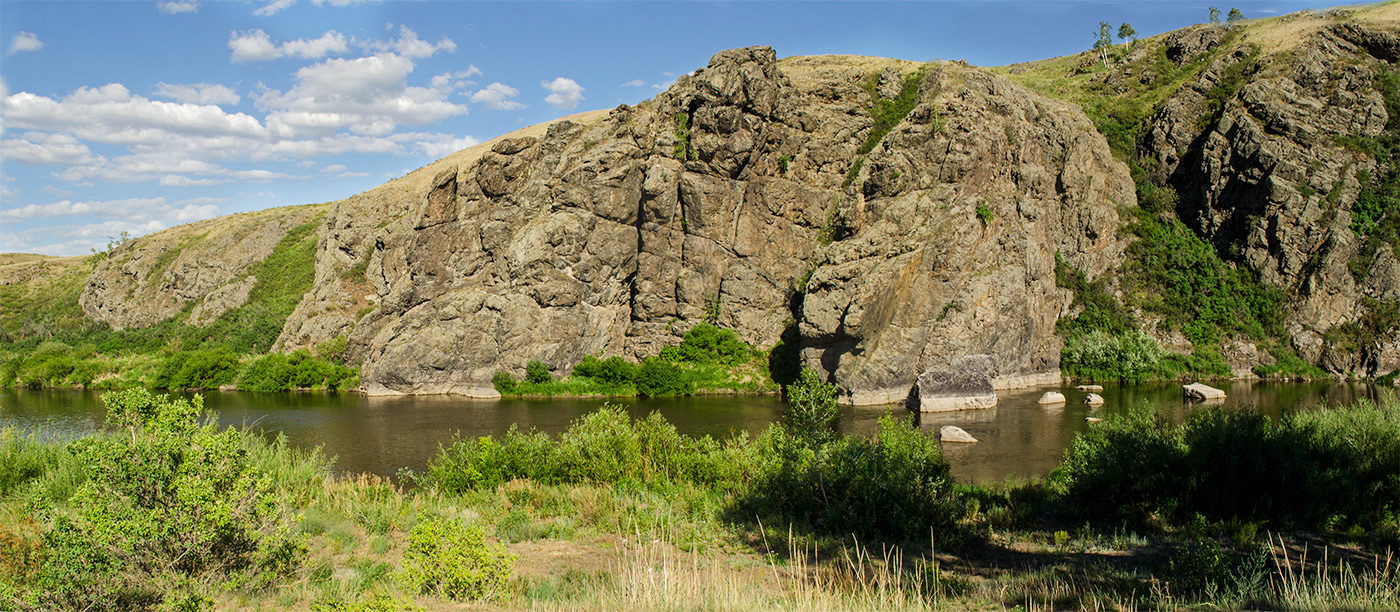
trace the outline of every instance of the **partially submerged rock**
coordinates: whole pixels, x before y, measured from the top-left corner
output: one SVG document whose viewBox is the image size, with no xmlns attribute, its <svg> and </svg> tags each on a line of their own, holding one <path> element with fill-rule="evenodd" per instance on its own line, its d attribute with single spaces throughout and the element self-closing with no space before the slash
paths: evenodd
<svg viewBox="0 0 1400 612">
<path fill-rule="evenodd" d="M 1086 417 L 1085 420 L 1087 423 L 1092 424 L 1097 423 L 1102 421 L 1102 419 L 1097 417 Z"/>
<path fill-rule="evenodd" d="M 1091 385 L 1088 384 L 1084 385 L 1078 385 L 1075 390 L 1090 392 L 1101 392 L 1105 389 L 1100 385 Z"/>
<path fill-rule="evenodd" d="M 1046 391 L 1037 401 L 1037 403 L 1042 405 L 1053 404 L 1062 404 L 1067 402 L 1066 398 L 1062 393 L 1054 391 Z"/>
<path fill-rule="evenodd" d="M 971 355 L 960 358 L 941 368 L 931 368 L 919 376 L 917 384 L 916 407 L 920 412 L 938 412 L 971 409 L 990 408 L 996 406 L 997 398 L 991 382 L 994 367 L 991 357 L 987 355 Z"/>
<path fill-rule="evenodd" d="M 1104 398 L 1096 393 L 1090 393 L 1085 397 L 1084 404 L 1091 406 L 1102 406 L 1105 402 Z"/>
<path fill-rule="evenodd" d="M 945 426 L 940 429 L 939 437 L 941 441 L 945 442 L 968 443 L 974 443 L 979 441 L 963 429 L 956 426 Z"/>
<path fill-rule="evenodd" d="M 1226 398 L 1226 393 L 1222 390 L 1218 389 L 1199 383 L 1191 383 L 1193 384 L 1183 385 L 1183 389 L 1185 397 L 1194 401 L 1218 400 L 1222 400 Z"/>
</svg>

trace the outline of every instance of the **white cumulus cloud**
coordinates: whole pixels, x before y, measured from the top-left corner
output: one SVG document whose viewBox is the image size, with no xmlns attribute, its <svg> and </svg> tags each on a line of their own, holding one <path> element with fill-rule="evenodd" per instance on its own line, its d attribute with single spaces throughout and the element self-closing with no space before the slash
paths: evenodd
<svg viewBox="0 0 1400 612">
<path fill-rule="evenodd" d="M 474 103 L 482 104 L 485 108 L 493 110 L 513 110 L 524 109 L 526 105 L 511 99 L 519 95 L 519 90 L 501 83 L 495 82 L 476 92 L 471 96 L 470 101 Z"/>
<path fill-rule="evenodd" d="M 242 99 L 234 90 L 226 86 L 206 83 L 186 84 L 169 84 L 161 82 L 156 85 L 155 94 L 161 96 L 183 102 L 195 104 L 236 104 Z"/>
<path fill-rule="evenodd" d="M 641 79 L 635 79 L 622 84 L 621 83 L 621 87 L 641 87 L 646 83 Z"/>
<path fill-rule="evenodd" d="M 43 48 L 44 44 L 35 34 L 25 31 L 20 31 L 14 35 L 8 53 L 13 54 L 21 52 L 26 52 L 37 51 Z"/>
<path fill-rule="evenodd" d="M 186 13 L 194 13 L 198 11 L 200 4 L 199 0 L 177 0 L 175 1 L 163 1 L 157 2 L 157 8 L 160 12 L 172 15 Z"/>
<path fill-rule="evenodd" d="M 285 57 L 297 57 L 305 59 L 318 59 L 347 52 L 349 48 L 349 40 L 337 31 L 331 30 L 314 39 L 295 39 L 278 44 L 274 42 L 268 34 L 259 28 L 243 32 L 234 31 L 230 35 L 228 46 L 231 50 L 231 62 L 242 63 L 275 59 Z"/>
<path fill-rule="evenodd" d="M 546 102 L 560 109 L 574 109 L 584 98 L 582 93 L 585 89 L 572 79 L 557 76 L 553 81 L 542 81 L 541 86 L 552 93 L 545 98 Z"/>
<path fill-rule="evenodd" d="M 439 51 L 452 52 L 456 51 L 456 43 L 445 36 L 436 44 L 419 39 L 417 33 L 407 26 L 400 26 L 400 36 L 397 40 L 387 41 L 372 41 L 364 44 L 365 48 L 376 53 L 393 53 L 403 56 L 418 59 L 429 57 Z"/>
<path fill-rule="evenodd" d="M 89 165 L 102 161 L 93 155 L 87 146 L 71 135 L 41 132 L 30 132 L 19 138 L 0 141 L 0 157 L 6 160 L 27 165 L 63 166 Z"/>
<path fill-rule="evenodd" d="M 286 92 L 268 90 L 257 98 L 259 105 L 271 111 L 267 117 L 267 128 L 279 138 L 327 136 L 344 127 L 361 136 L 385 136 L 392 133 L 399 124 L 422 125 L 468 112 L 466 107 L 447 101 L 449 91 L 439 88 L 410 87 L 405 80 L 415 67 L 411 59 L 397 54 L 386 53 L 357 59 L 332 59 L 297 70 L 295 85 Z"/>
</svg>

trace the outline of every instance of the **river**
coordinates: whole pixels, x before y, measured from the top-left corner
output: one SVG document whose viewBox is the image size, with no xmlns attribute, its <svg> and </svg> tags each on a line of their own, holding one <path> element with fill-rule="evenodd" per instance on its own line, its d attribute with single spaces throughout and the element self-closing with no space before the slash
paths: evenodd
<svg viewBox="0 0 1400 612">
<path fill-rule="evenodd" d="M 304 392 L 283 393 L 205 392 L 205 406 L 225 425 L 247 425 L 268 432 L 283 432 L 291 444 L 306 448 L 321 446 L 326 454 L 336 457 L 335 468 L 338 472 L 393 475 L 403 468 L 421 470 L 453 436 L 501 435 L 513 425 L 557 434 L 576 418 L 597 409 L 606 400 L 474 400 L 453 396 L 369 397 L 348 393 Z M 944 453 L 956 478 L 961 482 L 992 483 L 1011 478 L 1045 476 L 1057 464 L 1076 433 L 1089 427 L 1086 416 L 1102 416 L 1146 405 L 1174 420 L 1184 419 L 1196 407 L 1183 401 L 1180 385 L 1164 383 L 1106 387 L 1106 406 L 1092 411 L 1082 403 L 1085 393 L 1063 387 L 1068 404 L 1042 407 L 1035 402 L 1047 388 L 998 392 L 999 404 L 993 409 L 916 415 L 900 406 L 844 407 L 838 426 L 841 432 L 868 435 L 876 430 L 878 418 L 887 412 L 913 420 L 931 436 L 943 425 L 957 425 L 981 440 L 974 444 L 943 444 Z M 657 410 L 683 433 L 723 436 L 742 431 L 757 434 L 780 415 L 784 405 L 774 396 L 706 396 L 700 397 L 610 400 L 639 418 Z M 99 392 L 74 390 L 0 390 L 0 428 L 67 438 L 100 429 L 105 418 Z M 1257 410 L 1276 417 L 1288 411 L 1325 408 L 1376 395 L 1375 386 L 1359 383 L 1299 383 L 1237 382 L 1222 385 L 1229 395 L 1224 406 L 1233 410 Z"/>
</svg>

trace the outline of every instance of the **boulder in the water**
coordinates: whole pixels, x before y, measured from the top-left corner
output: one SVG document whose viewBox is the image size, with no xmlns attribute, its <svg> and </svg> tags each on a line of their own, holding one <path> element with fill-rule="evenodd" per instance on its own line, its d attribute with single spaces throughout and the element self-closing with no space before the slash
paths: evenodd
<svg viewBox="0 0 1400 612">
<path fill-rule="evenodd" d="M 1089 393 L 1085 398 L 1084 403 L 1090 406 L 1102 406 L 1105 402 L 1104 398 L 1096 393 Z"/>
<path fill-rule="evenodd" d="M 974 443 L 979 441 L 962 429 L 956 426 L 945 426 L 940 429 L 939 436 L 941 441 L 945 442 L 968 443 Z"/>
<path fill-rule="evenodd" d="M 1226 398 L 1226 393 L 1222 390 L 1199 383 L 1191 383 L 1193 384 L 1183 385 L 1184 394 L 1186 398 L 1197 401 L 1216 400 L 1222 400 Z"/>
<path fill-rule="evenodd" d="M 1083 385 L 1079 385 L 1075 388 L 1080 391 L 1093 392 L 1101 392 L 1105 389 L 1100 385 L 1087 384 Z"/>
<path fill-rule="evenodd" d="M 1090 424 L 1097 423 L 1102 421 L 1102 419 L 1097 417 L 1087 417 L 1086 416 L 1085 421 Z"/>
<path fill-rule="evenodd" d="M 1050 404 L 1059 404 L 1066 403 L 1066 398 L 1062 393 L 1054 391 L 1046 391 L 1036 402 L 1043 405 Z"/>
<path fill-rule="evenodd" d="M 997 398 L 991 382 L 995 369 L 991 355 L 970 355 L 955 360 L 946 366 L 931 368 L 920 374 L 917 380 L 917 409 L 922 412 L 938 412 L 971 409 L 991 408 L 997 404 Z"/>
</svg>

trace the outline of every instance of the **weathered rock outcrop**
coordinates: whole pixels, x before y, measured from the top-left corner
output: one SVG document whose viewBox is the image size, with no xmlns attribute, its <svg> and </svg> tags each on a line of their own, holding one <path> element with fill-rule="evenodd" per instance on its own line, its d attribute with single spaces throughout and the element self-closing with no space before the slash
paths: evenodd
<svg viewBox="0 0 1400 612">
<path fill-rule="evenodd" d="M 840 385 L 850 403 L 905 401 L 919 374 L 969 354 L 990 354 L 992 384 L 999 388 L 1057 381 L 1061 341 L 1053 329 L 1072 297 L 1054 284 L 1055 253 L 1094 277 L 1122 263 L 1118 208 L 1135 204 L 1132 181 L 1078 107 L 1039 96 L 991 73 L 955 62 L 930 64 L 858 57 L 777 58 L 770 48 L 727 50 L 646 104 L 575 116 L 486 142 L 335 205 L 219 219 L 159 233 L 119 249 L 94 274 L 82 301 L 87 314 L 118 326 L 150 325 L 192 306 L 190 322 L 207 323 L 248 298 L 250 265 L 266 257 L 290 228 L 321 217 L 314 286 L 287 321 L 275 348 L 285 351 L 344 336 L 348 360 L 361 363 L 367 392 L 494 394 L 489 379 L 498 370 L 519 372 L 534 358 L 563 373 L 590 353 L 645 358 L 676 342 L 694 321 L 712 318 L 758 347 L 772 346 L 785 334 L 798 337 L 800 359 Z M 894 98 L 908 76 L 919 74 L 914 109 L 867 153 L 859 149 L 873 130 L 872 97 Z"/>
<path fill-rule="evenodd" d="M 990 408 L 997 404 L 998 399 L 992 384 L 992 377 L 996 370 L 993 359 L 987 355 L 969 355 L 952 360 L 947 366 L 928 370 L 919 375 L 915 386 L 916 392 L 910 395 L 909 406 L 922 412 L 938 412 Z"/>
<path fill-rule="evenodd" d="M 318 287 L 336 283 L 355 260 L 367 261 L 362 303 L 375 307 L 355 322 L 346 307 L 326 309 L 309 300 L 289 322 L 282 345 L 293 346 L 348 332 L 349 354 L 363 356 L 365 389 L 375 393 L 453 392 L 487 396 L 495 370 L 520 371 L 531 358 L 564 372 L 587 354 L 621 354 L 640 359 L 678 341 L 689 322 L 712 316 L 754 345 L 771 346 L 793 325 L 801 332 L 802 358 L 840 384 L 849 403 L 904 401 L 919 373 L 970 353 L 992 354 L 1002 383 L 1057 380 L 1060 343 L 1053 326 L 1071 298 L 1054 284 L 1054 252 L 1095 274 L 1122 261 L 1116 207 L 1135 203 L 1131 180 L 1078 108 L 1036 96 L 992 74 L 951 63 L 927 66 L 916 108 L 866 157 L 856 151 L 873 125 L 862 81 L 875 72 L 886 92 L 923 65 L 871 58 L 796 58 L 779 62 L 769 48 L 726 51 L 649 103 L 615 109 L 605 116 L 555 122 L 542 134 L 497 140 L 465 159 L 416 172 L 417 189 L 401 195 L 390 190 L 346 200 L 329 215 L 318 263 Z M 343 289 L 316 294 L 320 301 L 346 300 Z"/>
<path fill-rule="evenodd" d="M 329 209 L 329 205 L 310 205 L 237 214 L 179 226 L 116 246 L 91 274 L 79 301 L 86 316 L 117 328 L 150 326 L 175 315 L 194 303 L 189 322 L 195 325 L 207 325 L 224 312 L 245 303 L 252 285 L 246 275 L 250 266 L 265 259 L 291 229 L 313 221 Z"/>
<path fill-rule="evenodd" d="M 1237 41 L 1194 82 L 1178 91 L 1152 118 L 1143 153 L 1156 162 L 1156 172 L 1181 191 L 1180 214 L 1187 223 L 1239 263 L 1257 272 L 1265 283 L 1283 289 L 1289 300 L 1286 325 L 1294 347 L 1304 359 L 1337 373 L 1382 374 L 1400 367 L 1394 351 L 1384 350 L 1395 338 L 1377 338 L 1358 352 L 1337 349 L 1327 338 L 1329 330 L 1365 317 L 1368 300 L 1392 302 L 1400 296 L 1400 265 L 1387 245 L 1365 264 L 1357 264 L 1363 240 L 1353 231 L 1351 211 L 1367 180 L 1386 170 L 1376 160 L 1347 143 L 1382 135 L 1388 120 L 1384 98 L 1375 85 L 1379 70 L 1393 70 L 1399 36 L 1393 23 L 1332 22 L 1337 15 L 1302 13 L 1286 17 L 1305 39 L 1282 52 L 1260 48 L 1248 37 Z M 1208 96 L 1232 72 L 1248 76 L 1239 91 L 1211 117 Z M 1200 32 L 1225 30 L 1203 26 L 1191 30 Z"/>
</svg>

